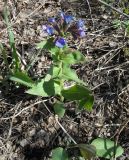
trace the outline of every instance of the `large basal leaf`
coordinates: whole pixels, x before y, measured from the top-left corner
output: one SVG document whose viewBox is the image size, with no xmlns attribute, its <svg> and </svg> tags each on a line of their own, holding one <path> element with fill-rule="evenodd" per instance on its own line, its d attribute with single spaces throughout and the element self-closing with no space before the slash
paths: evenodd
<svg viewBox="0 0 129 160">
<path fill-rule="evenodd" d="M 98 157 L 102 157 L 107 159 L 116 158 L 122 155 L 123 153 L 124 152 L 122 147 L 118 145 L 115 145 L 115 142 L 110 140 L 111 139 L 96 138 L 98 139 L 93 140 L 91 144 L 96 147 L 97 155 Z"/>
<path fill-rule="evenodd" d="M 30 87 L 34 87 L 35 86 L 35 82 L 34 84 L 33 80 L 31 80 L 31 78 L 23 72 L 18 72 L 14 73 L 14 74 L 10 76 L 10 80 L 11 80 L 24 85 Z"/>
<path fill-rule="evenodd" d="M 57 95 L 59 95 L 61 91 L 60 82 L 55 79 L 52 79 L 48 81 L 44 81 L 43 88 L 46 93 L 51 96 L 59 94 Z"/>
<path fill-rule="evenodd" d="M 71 53 L 67 54 L 63 54 L 61 58 L 62 58 L 63 63 L 70 64 L 70 65 L 83 62 L 84 60 L 85 62 L 85 57 L 81 52 L 77 51 L 71 51 L 67 50 Z"/>
<path fill-rule="evenodd" d="M 80 100 L 79 104 L 79 108 L 80 110 L 84 108 L 85 109 L 89 111 L 92 111 L 92 109 L 94 102 L 94 96 L 90 94 L 84 99 Z"/>
<path fill-rule="evenodd" d="M 56 102 L 58 103 L 55 103 L 54 107 L 55 115 L 56 113 L 59 117 L 63 117 L 65 113 L 65 111 L 64 104 L 60 102 Z"/>
<path fill-rule="evenodd" d="M 86 160 L 92 160 L 92 158 L 96 156 L 96 148 L 94 146 L 86 144 L 77 144 L 78 148 L 79 147 L 81 154 L 85 159 Z"/>
<path fill-rule="evenodd" d="M 81 100 L 88 97 L 89 95 L 90 93 L 91 95 L 91 91 L 85 87 L 80 85 L 75 84 L 75 85 L 72 86 L 68 88 L 61 91 L 62 96 L 67 99 L 70 100 Z"/>
<path fill-rule="evenodd" d="M 68 160 L 68 156 L 66 152 L 63 148 L 59 147 L 53 150 L 52 151 L 52 160 Z"/>
<path fill-rule="evenodd" d="M 44 80 L 43 80 L 39 82 L 34 86 L 30 89 L 27 90 L 26 93 L 33 95 L 41 96 L 46 97 L 50 96 L 45 92 L 43 88 Z"/>
<path fill-rule="evenodd" d="M 60 94 L 61 90 L 61 88 L 58 81 L 51 79 L 48 81 L 43 80 L 39 82 L 34 86 L 30 89 L 26 91 L 26 93 L 34 95 L 46 97 L 53 96 L 59 94 Z"/>
</svg>

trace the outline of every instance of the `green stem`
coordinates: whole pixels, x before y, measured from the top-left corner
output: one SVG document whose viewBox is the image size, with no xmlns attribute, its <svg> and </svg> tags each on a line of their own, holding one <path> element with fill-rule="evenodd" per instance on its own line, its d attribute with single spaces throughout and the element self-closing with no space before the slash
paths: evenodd
<svg viewBox="0 0 129 160">
<path fill-rule="evenodd" d="M 64 62 L 60 61 L 59 66 L 61 74 L 62 76 L 63 72 L 63 63 Z M 64 81 L 62 77 L 61 76 L 60 81 L 61 91 L 64 87 Z M 63 54 L 63 50 L 61 49 L 60 48 L 59 55 Z M 62 103 L 64 100 L 64 98 L 61 94 L 61 98 L 60 96 L 61 100 Z"/>
</svg>

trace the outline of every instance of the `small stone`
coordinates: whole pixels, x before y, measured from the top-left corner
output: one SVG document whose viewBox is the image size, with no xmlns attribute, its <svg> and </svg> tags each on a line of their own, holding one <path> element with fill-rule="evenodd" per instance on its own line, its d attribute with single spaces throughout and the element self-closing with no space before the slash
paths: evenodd
<svg viewBox="0 0 129 160">
<path fill-rule="evenodd" d="M 117 43 L 112 41 L 110 43 L 109 41 L 109 46 L 112 47 L 116 47 L 117 45 Z"/>
<path fill-rule="evenodd" d="M 104 15 L 102 17 L 107 20 L 109 17 L 110 16 Z"/>
<path fill-rule="evenodd" d="M 9 140 L 6 144 L 6 145 L 8 149 L 12 148 L 12 142 L 10 141 Z"/>
<path fill-rule="evenodd" d="M 20 141 L 20 145 L 23 147 L 24 147 L 30 143 L 25 139 L 24 139 Z"/>
<path fill-rule="evenodd" d="M 0 160 L 5 160 L 5 156 L 4 155 L 0 155 Z"/>
<path fill-rule="evenodd" d="M 39 68 L 41 69 L 43 66 L 42 62 L 39 62 L 38 67 Z"/>
<path fill-rule="evenodd" d="M 30 130 L 28 134 L 30 137 L 34 136 L 36 132 L 36 131 L 35 127 L 34 129 Z"/>
<path fill-rule="evenodd" d="M 45 60 L 45 56 L 42 56 L 41 59 L 42 62 L 46 61 Z"/>
<path fill-rule="evenodd" d="M 46 134 L 46 133 L 42 128 L 37 134 L 38 137 L 40 138 L 45 136 Z"/>
</svg>

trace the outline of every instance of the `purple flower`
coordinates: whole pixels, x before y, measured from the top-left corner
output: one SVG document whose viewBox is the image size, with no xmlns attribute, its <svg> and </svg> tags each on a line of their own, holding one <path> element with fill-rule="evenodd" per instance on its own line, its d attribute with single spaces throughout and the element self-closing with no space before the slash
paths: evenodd
<svg viewBox="0 0 129 160">
<path fill-rule="evenodd" d="M 66 40 L 63 38 L 57 38 L 55 42 L 55 45 L 60 48 L 63 48 L 66 44 Z"/>
<path fill-rule="evenodd" d="M 52 24 L 53 29 L 57 32 L 58 32 L 59 35 L 60 33 L 60 29 L 58 25 L 58 21 L 57 23 L 55 18 L 49 18 L 48 21 L 49 22 Z"/>
<path fill-rule="evenodd" d="M 42 25 L 43 32 L 44 31 L 46 31 L 47 27 L 46 25 Z"/>
<path fill-rule="evenodd" d="M 80 29 L 78 32 L 80 37 L 81 37 L 81 38 L 85 36 L 85 34 L 84 30 Z"/>
<path fill-rule="evenodd" d="M 42 27 L 43 31 L 45 31 L 49 36 L 50 34 L 50 36 L 54 34 L 54 28 L 50 26 L 44 25 Z"/>
<path fill-rule="evenodd" d="M 48 19 L 49 25 L 43 25 L 42 27 L 43 31 L 49 35 L 49 36 L 53 36 L 54 34 L 54 40 L 55 38 L 54 42 L 57 47 L 62 48 L 66 45 L 66 41 L 65 39 L 69 34 L 70 33 L 73 37 L 75 39 L 80 38 L 78 39 L 85 37 L 84 25 L 84 21 L 81 20 L 81 19 L 78 21 L 73 21 L 74 19 L 74 17 L 70 15 L 65 14 L 64 12 L 60 12 L 59 16 L 56 18 L 53 17 Z"/>
<path fill-rule="evenodd" d="M 77 22 L 77 27 L 80 28 L 84 27 L 84 21 L 80 20 Z"/>
<path fill-rule="evenodd" d="M 84 30 L 82 29 L 73 28 L 72 30 L 72 27 L 69 31 L 72 35 L 75 40 L 79 38 L 82 38 L 86 36 L 84 35 L 86 35 Z"/>
</svg>

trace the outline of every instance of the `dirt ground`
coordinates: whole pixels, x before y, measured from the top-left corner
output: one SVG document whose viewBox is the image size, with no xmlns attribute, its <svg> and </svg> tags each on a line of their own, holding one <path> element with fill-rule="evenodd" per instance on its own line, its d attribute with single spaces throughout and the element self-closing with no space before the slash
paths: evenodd
<svg viewBox="0 0 129 160">
<path fill-rule="evenodd" d="M 61 125 L 77 143 L 88 143 L 95 138 L 100 137 L 106 137 L 114 140 L 124 148 L 124 154 L 117 160 L 129 160 L 129 56 L 124 52 L 129 48 L 128 37 L 125 33 L 125 29 L 121 28 L 115 29 L 112 24 L 113 20 L 117 19 L 126 20 L 126 17 L 113 11 L 109 8 L 103 5 L 96 0 L 89 0 L 90 6 L 88 5 L 87 0 L 47 0 L 8 0 L 8 7 L 10 11 L 11 22 L 15 36 L 17 50 L 23 62 L 23 68 L 36 57 L 36 61 L 30 69 L 29 71 L 30 75 L 36 79 L 44 76 L 51 62 L 51 58 L 44 51 L 39 55 L 37 55 L 38 52 L 35 44 L 46 38 L 45 37 L 42 31 L 42 25 L 47 23 L 48 17 L 52 17 L 62 10 L 80 19 L 83 19 L 87 28 L 87 36 L 82 42 L 79 48 L 88 60 L 84 65 L 77 65 L 74 67 L 80 78 L 86 82 L 93 91 L 95 99 L 94 107 L 92 112 L 83 111 L 78 113 L 76 111 L 76 107 L 74 103 L 67 103 L 66 106 L 67 111 L 64 117 L 59 120 L 60 125 L 56 121 L 53 109 L 53 97 L 46 99 L 42 97 L 32 96 L 25 93 L 26 88 L 11 83 L 5 84 L 0 83 L 0 160 L 49 160 L 51 157 L 51 150 L 56 147 L 61 146 L 66 146 L 71 143 L 70 138 L 63 131 L 60 126 Z M 9 45 L 6 27 L 3 21 L 3 17 L 2 13 L 4 2 L 0 0 L 0 41 L 7 47 L 9 60 L 11 62 Z M 0 79 L 2 79 L 6 73 L 6 71 L 3 59 L 0 54 Z M 72 152 L 70 156 L 74 159 L 76 153 Z M 78 43 L 70 44 L 75 47 L 78 47 Z M 96 160 L 100 160 L 100 158 L 96 158 Z"/>
</svg>

